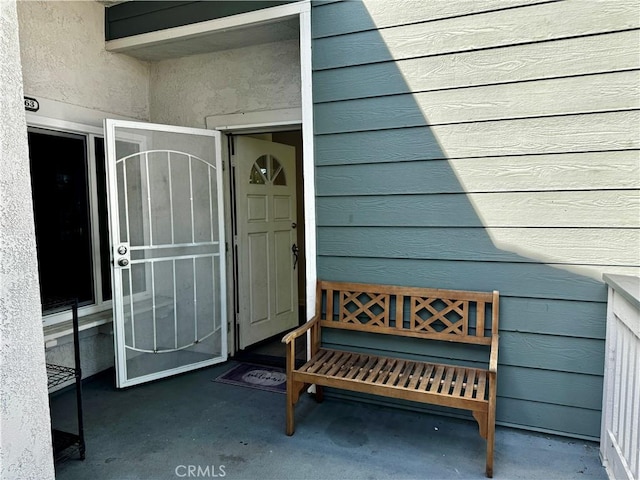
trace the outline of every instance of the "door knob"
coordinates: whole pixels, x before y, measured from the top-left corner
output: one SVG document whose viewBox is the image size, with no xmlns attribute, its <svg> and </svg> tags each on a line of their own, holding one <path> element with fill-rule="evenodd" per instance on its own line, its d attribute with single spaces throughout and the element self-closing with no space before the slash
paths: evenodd
<svg viewBox="0 0 640 480">
<path fill-rule="evenodd" d="M 299 250 L 298 246 L 294 243 L 291 248 L 294 258 L 293 269 L 295 270 L 297 265 L 299 254 Z"/>
<path fill-rule="evenodd" d="M 118 260 L 118 265 L 124 267 L 125 267 L 129 264 L 129 260 L 125 258 L 122 258 Z"/>
</svg>

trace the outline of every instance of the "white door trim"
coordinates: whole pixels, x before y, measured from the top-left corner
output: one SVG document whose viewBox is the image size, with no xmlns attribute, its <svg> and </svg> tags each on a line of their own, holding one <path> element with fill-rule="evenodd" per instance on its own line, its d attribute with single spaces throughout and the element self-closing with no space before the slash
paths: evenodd
<svg viewBox="0 0 640 480">
<path fill-rule="evenodd" d="M 298 16 L 300 29 L 299 41 L 300 49 L 301 91 L 301 115 L 303 146 L 304 210 L 306 238 L 305 244 L 307 320 L 315 314 L 315 286 L 317 278 L 316 259 L 316 221 L 313 119 L 311 29 L 311 0 L 304 0 L 293 3 L 199 23 L 152 32 L 106 42 L 107 51 L 127 53 L 141 47 L 156 45 L 180 39 L 184 40 L 231 29 L 255 26 Z M 234 132 L 251 128 L 273 126 L 278 127 L 283 125 L 282 118 L 276 117 L 280 121 L 272 120 L 258 125 L 242 120 L 232 128 Z M 237 115 L 220 125 L 229 124 L 230 120 L 238 121 Z M 286 125 L 297 124 L 301 122 L 285 121 Z"/>
<path fill-rule="evenodd" d="M 302 125 L 302 110 L 299 106 L 298 108 L 290 108 L 273 110 L 251 111 L 231 114 L 213 115 L 205 117 L 205 124 L 207 129 L 215 129 L 224 132 L 236 132 L 241 130 L 244 133 L 250 133 L 251 130 L 272 132 L 279 129 L 284 130 L 293 125 Z"/>
</svg>

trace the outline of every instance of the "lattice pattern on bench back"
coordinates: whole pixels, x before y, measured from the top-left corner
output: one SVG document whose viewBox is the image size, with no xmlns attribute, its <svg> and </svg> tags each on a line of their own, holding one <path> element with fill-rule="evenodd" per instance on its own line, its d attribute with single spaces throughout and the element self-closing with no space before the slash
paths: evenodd
<svg viewBox="0 0 640 480">
<path fill-rule="evenodd" d="M 490 344 L 492 334 L 498 334 L 498 292 L 477 292 L 377 285 L 321 281 L 318 285 L 318 313 L 322 320 L 321 325 L 325 327 L 417 337 L 421 337 L 469 343 Z"/>
</svg>

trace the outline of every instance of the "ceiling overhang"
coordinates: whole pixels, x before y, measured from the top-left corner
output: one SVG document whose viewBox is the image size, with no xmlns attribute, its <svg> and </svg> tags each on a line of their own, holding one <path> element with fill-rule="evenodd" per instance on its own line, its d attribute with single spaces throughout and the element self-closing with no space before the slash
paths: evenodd
<svg viewBox="0 0 640 480">
<path fill-rule="evenodd" d="M 309 8 L 308 2 L 294 3 L 197 23 L 137 35 L 105 42 L 107 51 L 122 53 L 147 61 L 158 61 L 166 59 L 239 48 L 255 45 L 295 39 L 299 39 L 299 15 L 304 7 Z"/>
</svg>

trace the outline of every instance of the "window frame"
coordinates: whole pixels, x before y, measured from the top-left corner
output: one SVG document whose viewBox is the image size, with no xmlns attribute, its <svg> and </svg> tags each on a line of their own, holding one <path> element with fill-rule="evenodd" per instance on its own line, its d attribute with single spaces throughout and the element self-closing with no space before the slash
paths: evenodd
<svg viewBox="0 0 640 480">
<path fill-rule="evenodd" d="M 78 312 L 80 317 L 106 311 L 112 309 L 112 300 L 104 300 L 102 292 L 102 264 L 100 254 L 100 242 L 96 161 L 96 149 L 95 144 L 96 138 L 104 138 L 104 132 L 102 128 L 58 119 L 27 115 L 27 129 L 37 129 L 41 134 L 50 131 L 54 134 L 62 134 L 66 133 L 85 136 L 87 148 L 86 156 L 88 183 L 88 189 L 91 254 L 93 277 L 94 303 L 79 308 Z M 71 320 L 71 309 L 49 314 L 43 313 L 43 327 L 56 325 Z"/>
</svg>

